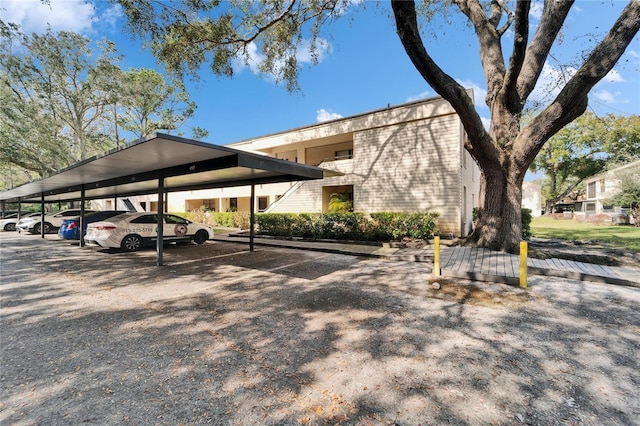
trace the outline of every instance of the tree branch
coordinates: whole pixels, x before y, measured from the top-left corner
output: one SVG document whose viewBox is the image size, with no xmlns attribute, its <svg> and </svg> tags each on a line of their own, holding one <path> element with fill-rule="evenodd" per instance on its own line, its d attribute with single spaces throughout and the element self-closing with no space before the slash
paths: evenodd
<svg viewBox="0 0 640 426">
<path fill-rule="evenodd" d="M 494 25 L 491 24 L 478 0 L 454 0 L 463 14 L 468 18 L 473 25 L 480 44 L 480 56 L 487 86 L 487 98 L 485 101 L 490 109 L 502 86 L 504 77 L 506 71 L 504 63 L 504 58 L 500 41 L 500 35 Z"/>
<path fill-rule="evenodd" d="M 519 154 L 523 162 L 530 164 L 546 141 L 559 130 L 584 113 L 588 104 L 588 94 L 595 84 L 605 77 L 617 62 L 640 29 L 640 0 L 631 0 L 609 32 L 588 58 L 577 72 L 569 81 L 550 105 L 540 114 L 530 121 L 518 137 L 516 159 Z"/>
<path fill-rule="evenodd" d="M 530 7 L 530 1 L 526 1 L 522 0 L 517 3 L 515 18 L 515 28 L 513 50 L 512 54 L 510 58 L 509 65 L 502 88 L 500 91 L 500 100 L 513 115 L 520 114 L 524 103 L 523 99 L 518 96 L 516 88 L 517 80 L 522 68 L 525 57 L 529 31 L 529 23 L 528 18 Z"/>
<path fill-rule="evenodd" d="M 523 64 L 520 73 L 517 77 L 517 87 L 518 97 L 523 100 L 526 100 L 535 87 L 546 60 L 557 36 L 564 23 L 569 12 L 575 0 L 561 1 L 545 0 L 543 11 L 537 30 L 526 52 Z"/>
<path fill-rule="evenodd" d="M 494 24 L 494 26 L 501 37 L 508 29 L 514 21 L 514 15 L 508 7 L 504 0 L 495 0 L 498 4 L 501 9 L 503 10 L 507 17 L 507 22 L 501 28 L 497 28 L 499 21 Z"/>
<path fill-rule="evenodd" d="M 497 151 L 491 142 L 489 135 L 486 131 L 471 99 L 464 88 L 448 75 L 435 63 L 426 50 L 423 43 L 418 28 L 414 1 L 392 0 L 392 6 L 394 13 L 398 35 L 410 59 L 428 84 L 439 94 L 450 103 L 459 116 L 469 137 L 465 145 L 470 154 L 478 161 L 488 164 L 499 164 Z M 474 141 L 473 145 L 469 140 Z"/>
</svg>

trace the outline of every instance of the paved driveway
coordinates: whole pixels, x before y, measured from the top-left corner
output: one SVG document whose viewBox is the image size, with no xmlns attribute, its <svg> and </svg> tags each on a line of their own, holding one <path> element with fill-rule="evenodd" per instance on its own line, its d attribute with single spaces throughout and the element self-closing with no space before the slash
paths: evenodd
<svg viewBox="0 0 640 426">
<path fill-rule="evenodd" d="M 431 288 L 430 264 L 396 262 L 289 249 L 261 248 L 250 254 L 243 245 L 210 242 L 204 246 L 170 247 L 165 252 L 166 267 L 156 267 L 153 249 L 131 254 L 82 249 L 54 239 L 2 233 L 0 237 L 1 364 L 0 425 L 10 425 L 299 424 L 588 424 L 639 424 L 640 414 L 640 315 L 638 308 L 640 289 L 591 283 L 532 277 L 529 291 L 498 284 L 442 281 L 440 291 Z"/>
</svg>

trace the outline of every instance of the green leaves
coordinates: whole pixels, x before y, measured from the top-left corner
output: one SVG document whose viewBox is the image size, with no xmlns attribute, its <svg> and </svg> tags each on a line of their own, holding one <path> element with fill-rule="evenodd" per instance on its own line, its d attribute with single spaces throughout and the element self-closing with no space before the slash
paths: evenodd
<svg viewBox="0 0 640 426">
<path fill-rule="evenodd" d="M 146 136 L 156 131 L 172 132 L 178 129 L 195 113 L 196 105 L 190 99 L 181 83 L 170 83 L 159 73 L 147 69 L 121 70 L 119 66 L 120 56 L 114 43 L 106 40 L 96 43 L 78 34 L 66 32 L 24 35 L 16 25 L 5 24 L 0 21 L 0 162 L 13 165 L 3 170 L 21 170 L 19 181 L 12 172 L 7 172 L 4 186 L 14 186 L 35 176 L 46 176 L 74 163 L 121 145 L 127 140 Z M 208 132 L 204 129 L 195 129 L 195 136 L 205 137 Z"/>
<path fill-rule="evenodd" d="M 350 2 L 346 0 L 317 1 L 247 0 L 212 1 L 196 0 L 173 3 L 144 0 L 115 0 L 123 7 L 130 29 L 150 45 L 154 54 L 165 66 L 167 71 L 181 79 L 187 75 L 198 80 L 202 65 L 207 65 L 215 75 L 232 76 L 237 68 L 248 66 L 255 72 L 271 76 L 274 81 L 285 84 L 289 91 L 298 91 L 299 58 L 302 52 L 315 63 L 319 51 L 327 46 L 319 37 L 320 30 L 326 21 L 339 15 Z"/>
<path fill-rule="evenodd" d="M 157 131 L 170 132 L 179 128 L 187 120 L 192 117 L 196 107 L 180 83 L 170 84 L 166 82 L 163 76 L 154 70 L 146 69 L 133 69 L 121 75 L 120 94 L 120 105 L 121 111 L 119 115 L 118 122 L 121 128 L 132 133 L 138 138 L 145 137 Z"/>
<path fill-rule="evenodd" d="M 617 193 L 610 199 L 606 203 L 616 206 L 628 208 L 631 210 L 631 215 L 634 217 L 635 225 L 640 227 L 640 164 L 636 164 L 637 168 L 635 172 L 631 171 L 621 175 L 619 184 L 617 188 Z"/>
<path fill-rule="evenodd" d="M 261 233 L 274 236 L 311 238 L 318 239 L 348 239 L 364 241 L 385 241 L 404 238 L 427 239 L 432 238 L 437 229 L 437 213 L 398 213 L 394 212 L 365 214 L 354 212 L 347 213 L 305 213 L 299 214 L 289 213 L 263 213 L 256 215 L 256 223 Z"/>
<path fill-rule="evenodd" d="M 543 147 L 532 165 L 532 170 L 544 172 L 546 181 L 543 186 L 544 195 L 554 203 L 576 189 L 585 178 L 595 175 L 605 169 L 608 165 L 617 164 L 623 164 L 640 157 L 640 116 L 617 116 L 610 114 L 603 117 L 596 116 L 589 111 L 560 131 Z"/>
</svg>

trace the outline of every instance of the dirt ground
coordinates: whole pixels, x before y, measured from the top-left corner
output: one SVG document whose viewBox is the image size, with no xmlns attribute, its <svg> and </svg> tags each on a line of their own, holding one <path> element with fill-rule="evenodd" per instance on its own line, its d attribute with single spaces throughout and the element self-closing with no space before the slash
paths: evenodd
<svg viewBox="0 0 640 426">
<path fill-rule="evenodd" d="M 131 254 L 77 247 L 50 238 L 0 233 L 0 425 L 168 425 L 232 424 L 237 425 L 421 425 L 442 424 L 473 425 L 640 425 L 640 289 L 531 275 L 527 291 L 504 285 L 437 279 L 429 274 L 430 264 L 396 262 L 325 253 L 260 247 L 251 254 L 244 245 L 225 243 L 166 248 L 164 267 L 156 267 L 153 249 Z"/>
</svg>

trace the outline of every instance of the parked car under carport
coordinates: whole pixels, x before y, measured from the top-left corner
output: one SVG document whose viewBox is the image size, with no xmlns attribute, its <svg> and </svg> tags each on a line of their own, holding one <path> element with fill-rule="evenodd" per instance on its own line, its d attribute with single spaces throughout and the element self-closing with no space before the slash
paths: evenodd
<svg viewBox="0 0 640 426">
<path fill-rule="evenodd" d="M 56 232 L 62 224 L 62 221 L 66 218 L 78 216 L 83 212 L 79 209 L 68 209 L 53 213 L 49 213 L 44 216 L 44 221 L 37 215 L 22 219 L 17 223 L 16 228 L 20 234 L 26 232 L 34 234 L 39 234 L 44 229 L 44 234 Z M 85 210 L 85 214 L 93 212 L 95 210 Z"/>
<path fill-rule="evenodd" d="M 119 248 L 126 251 L 136 251 L 147 245 L 155 244 L 157 240 L 158 216 L 157 212 L 139 212 L 137 213 L 127 213 L 112 217 L 108 220 L 88 224 L 84 240 L 87 245 L 98 246 L 104 248 Z M 163 242 L 188 242 L 192 241 L 198 244 L 203 244 L 208 240 L 213 238 L 213 231 L 208 225 L 195 223 L 176 215 L 165 213 L 163 225 Z"/>
<path fill-rule="evenodd" d="M 64 219 L 58 231 L 58 235 L 61 239 L 74 240 L 80 240 L 80 217 L 73 217 L 75 218 Z M 94 212 L 88 214 L 84 217 L 83 224 L 84 231 L 86 234 L 87 225 L 90 223 L 99 222 L 124 213 L 131 213 L 131 211 L 125 210 L 106 210 L 102 211 Z"/>
</svg>

